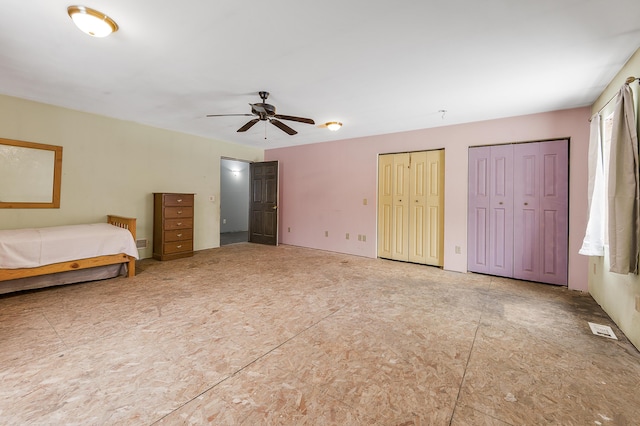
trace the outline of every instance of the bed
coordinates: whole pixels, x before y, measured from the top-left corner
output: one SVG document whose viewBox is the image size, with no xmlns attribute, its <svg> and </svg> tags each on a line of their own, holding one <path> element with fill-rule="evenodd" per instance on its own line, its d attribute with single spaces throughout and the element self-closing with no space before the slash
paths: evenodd
<svg viewBox="0 0 640 426">
<path fill-rule="evenodd" d="M 135 261 L 139 258 L 135 240 L 136 234 L 136 219 L 108 214 L 106 223 L 101 223 L 12 230 L 0 230 L 0 294 L 23 290 L 109 278 L 120 275 L 135 276 Z"/>
</svg>

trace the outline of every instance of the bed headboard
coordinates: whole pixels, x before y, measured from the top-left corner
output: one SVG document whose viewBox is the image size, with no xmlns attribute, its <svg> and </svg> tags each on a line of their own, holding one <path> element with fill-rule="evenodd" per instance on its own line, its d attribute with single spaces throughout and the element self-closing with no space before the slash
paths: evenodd
<svg viewBox="0 0 640 426">
<path fill-rule="evenodd" d="M 133 237 L 134 241 L 136 240 L 136 218 L 129 218 L 120 216 L 112 215 L 107 215 L 107 222 L 115 226 L 129 230 Z"/>
</svg>

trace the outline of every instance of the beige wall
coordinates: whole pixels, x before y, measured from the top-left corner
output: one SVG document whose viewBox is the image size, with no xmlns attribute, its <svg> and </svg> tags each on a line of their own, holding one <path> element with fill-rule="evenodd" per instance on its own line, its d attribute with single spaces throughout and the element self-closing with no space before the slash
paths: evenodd
<svg viewBox="0 0 640 426">
<path fill-rule="evenodd" d="M 141 257 L 151 257 L 153 214 L 152 192 L 195 192 L 195 224 L 194 249 L 199 250 L 219 246 L 220 157 L 226 157 L 252 161 L 263 161 L 263 150 L 179 133 L 6 96 L 0 96 L 0 137 L 63 146 L 61 205 L 59 209 L 0 209 L 0 229 L 48 226 L 105 221 L 108 213 L 138 218 L 138 239 L 149 238 L 149 248 L 140 250 Z M 216 197 L 214 202 L 209 201 L 210 196 Z"/>
<path fill-rule="evenodd" d="M 636 347 L 640 349 L 640 313 L 636 308 L 636 298 L 640 298 L 640 276 L 631 274 L 627 275 L 609 273 L 608 248 L 605 248 L 605 257 L 591 257 L 589 263 L 589 292 L 609 315 Z M 605 105 L 617 92 L 625 81 L 628 76 L 640 77 L 640 48 L 616 76 L 594 104 L 592 109 L 594 113 L 602 109 Z M 611 108 L 615 101 L 610 103 L 607 109 Z"/>
</svg>

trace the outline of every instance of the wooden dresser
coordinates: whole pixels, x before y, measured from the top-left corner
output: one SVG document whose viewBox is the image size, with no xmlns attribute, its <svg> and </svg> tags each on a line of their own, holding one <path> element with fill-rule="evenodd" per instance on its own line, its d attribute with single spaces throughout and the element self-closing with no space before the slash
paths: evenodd
<svg viewBox="0 0 640 426">
<path fill-rule="evenodd" d="M 154 224 L 153 257 L 161 261 L 193 256 L 193 233 L 194 211 L 194 194 L 164 193 L 154 193 Z"/>
</svg>

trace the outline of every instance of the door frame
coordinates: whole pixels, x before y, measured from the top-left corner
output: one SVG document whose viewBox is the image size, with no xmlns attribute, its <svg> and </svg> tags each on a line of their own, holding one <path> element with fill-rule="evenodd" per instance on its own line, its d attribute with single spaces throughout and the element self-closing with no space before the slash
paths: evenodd
<svg viewBox="0 0 640 426">
<path fill-rule="evenodd" d="M 222 222 L 224 218 L 223 215 L 222 208 L 224 201 L 223 196 L 222 177 L 223 173 L 232 172 L 232 169 L 223 169 L 223 161 L 231 161 L 239 163 L 244 163 L 246 166 L 246 173 L 249 173 L 249 166 L 252 162 L 248 160 L 222 156 L 220 158 L 220 170 L 219 168 L 220 175 L 220 183 L 218 201 L 218 222 L 219 230 L 218 235 L 222 234 Z M 251 185 L 247 184 L 244 195 L 248 201 L 250 199 L 250 186 Z M 215 195 L 211 195 L 208 200 L 215 203 Z M 247 214 L 247 219 L 246 228 L 248 234 L 249 224 L 249 218 Z M 249 178 L 247 178 L 247 182 L 249 183 Z M 219 246 L 221 246 L 220 241 L 219 242 Z M 245 210 L 243 213 L 247 213 Z M 248 235 L 247 240 L 248 242 Z"/>
</svg>

